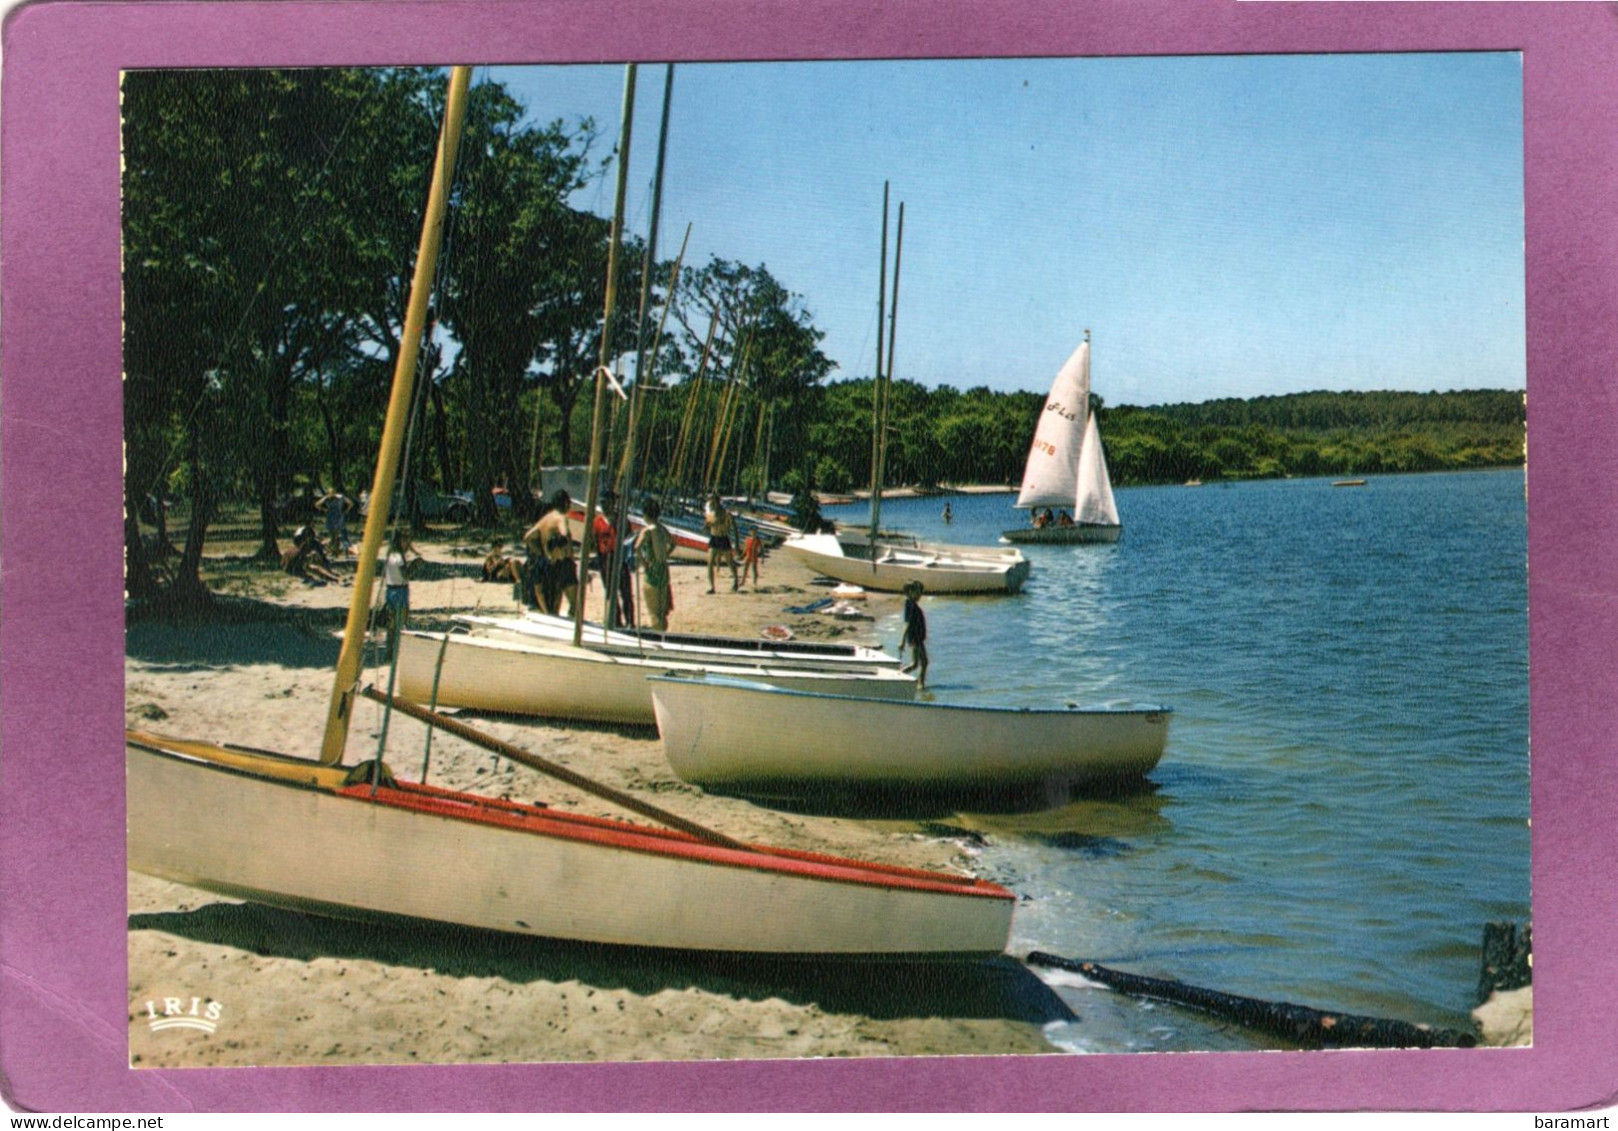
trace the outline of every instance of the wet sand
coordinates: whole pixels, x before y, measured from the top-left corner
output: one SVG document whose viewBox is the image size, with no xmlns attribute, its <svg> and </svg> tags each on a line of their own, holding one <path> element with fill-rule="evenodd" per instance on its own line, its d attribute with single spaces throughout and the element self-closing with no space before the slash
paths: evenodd
<svg viewBox="0 0 1618 1131">
<path fill-rule="evenodd" d="M 382 1063 L 464 1063 L 1042 1053 L 1051 1051 L 1041 1026 L 1070 1016 L 1055 994 L 1014 960 L 888 967 L 684 956 L 522 939 L 446 927 L 341 922 L 244 903 L 129 873 L 130 1054 L 135 1066 L 225 1066 Z M 220 739 L 311 756 L 318 750 L 350 587 L 312 587 L 243 563 L 213 563 L 217 589 L 229 597 L 214 616 L 180 622 L 132 617 L 128 635 L 126 700 L 129 724 L 162 733 Z M 471 715 L 467 719 L 492 734 L 741 840 L 970 873 L 975 851 L 969 842 L 928 835 L 921 826 L 781 810 L 703 792 L 678 780 L 667 766 L 654 730 Z M 727 576 L 710 596 L 703 566 L 675 565 L 672 629 L 756 636 L 765 625 L 786 624 L 798 638 L 895 645 L 900 596 L 871 594 L 866 620 L 846 622 L 782 611 L 824 595 L 807 571 L 778 552 L 763 562 L 760 588 L 731 592 Z M 612 817 L 626 816 L 606 803 L 441 734 L 433 737 L 429 780 L 437 785 Z M 509 584 L 482 583 L 478 574 L 487 546 L 431 544 L 411 587 L 413 627 L 440 628 L 456 611 L 515 612 L 520 607 Z M 402 778 L 420 778 L 426 728 L 396 715 L 389 724 L 388 763 Z M 216 1031 L 150 1027 L 149 1001 L 161 1014 L 165 997 L 219 1003 Z M 382 709 L 366 701 L 356 711 L 346 761 L 374 755 Z"/>
</svg>

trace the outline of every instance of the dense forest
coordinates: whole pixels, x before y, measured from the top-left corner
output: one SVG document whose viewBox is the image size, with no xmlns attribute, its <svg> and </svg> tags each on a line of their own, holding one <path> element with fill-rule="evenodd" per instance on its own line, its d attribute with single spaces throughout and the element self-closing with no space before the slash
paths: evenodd
<svg viewBox="0 0 1618 1131">
<path fill-rule="evenodd" d="M 417 350 L 424 376 L 409 443 L 408 487 L 468 492 L 479 524 L 498 522 L 494 488 L 507 489 L 519 520 L 533 515 L 540 466 L 581 462 L 590 448 L 590 397 L 598 356 L 618 356 L 623 385 L 645 389 L 645 417 L 635 441 L 641 488 L 665 491 L 844 490 L 870 483 L 872 380 L 836 379 L 808 302 L 763 267 L 714 257 L 703 265 L 648 253 L 646 236 L 625 237 L 614 340 L 601 349 L 610 222 L 571 203 L 612 171 L 612 147 L 591 120 L 537 124 L 499 83 L 475 83 L 428 331 L 420 342 L 399 340 L 443 96 L 441 76 L 422 70 L 134 71 L 124 77 L 124 210 L 126 538 L 131 592 L 152 588 L 148 552 L 169 549 L 161 500 L 172 500 L 190 516 L 168 574 L 176 591 L 195 590 L 209 524 L 226 503 L 256 511 L 258 555 L 273 561 L 293 497 L 323 486 L 356 495 L 368 487 L 393 365 L 403 349 Z M 1141 408 L 1096 404 L 1116 483 L 1474 467 L 1521 462 L 1524 411 L 1520 392 L 1319 394 Z M 897 484 L 1008 483 L 1018 479 L 1044 394 L 897 382 L 890 395 L 887 482 Z M 628 415 L 614 396 L 608 469 L 619 467 Z"/>
</svg>

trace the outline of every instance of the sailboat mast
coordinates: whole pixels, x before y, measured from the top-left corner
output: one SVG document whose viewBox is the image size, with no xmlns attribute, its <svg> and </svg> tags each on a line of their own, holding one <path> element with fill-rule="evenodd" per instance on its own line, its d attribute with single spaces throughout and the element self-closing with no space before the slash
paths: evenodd
<svg viewBox="0 0 1618 1131">
<path fill-rule="evenodd" d="M 884 379 L 885 388 L 881 403 L 881 409 L 876 424 L 879 440 L 876 473 L 876 485 L 873 491 L 873 518 L 872 539 L 880 533 L 875 519 L 879 512 L 878 502 L 886 472 L 887 429 L 891 393 L 902 246 L 905 203 L 901 202 L 898 211 L 898 219 L 894 251 L 894 269 L 892 289 L 892 302 L 888 314 L 887 372 Z"/>
<path fill-rule="evenodd" d="M 582 643 L 585 572 L 596 544 L 594 521 L 599 495 L 599 477 L 604 441 L 605 414 L 603 404 L 611 354 L 618 281 L 619 253 L 626 199 L 637 67 L 632 62 L 626 68 L 614 211 L 610 234 L 607 278 L 599 362 L 596 372 L 592 417 L 592 435 L 580 556 L 578 598 L 575 604 L 573 644 Z M 606 611 L 603 621 L 610 621 L 610 610 Z"/>
<path fill-rule="evenodd" d="M 879 276 L 879 306 L 876 336 L 876 359 L 873 383 L 873 407 L 872 452 L 871 459 L 872 477 L 870 507 L 870 533 L 874 539 L 879 532 L 881 495 L 880 466 L 881 434 L 880 428 L 883 395 L 883 334 L 886 317 L 887 273 L 886 265 L 890 183 L 885 181 L 882 220 L 882 237 Z"/>
<path fill-rule="evenodd" d="M 448 86 L 445 112 L 394 376 L 356 572 L 320 756 L 322 765 L 340 764 L 346 743 L 354 692 L 362 665 L 364 636 L 377 563 L 377 557 L 390 516 L 395 478 L 412 403 L 420 346 L 424 336 L 431 289 L 440 250 L 451 183 L 467 107 L 471 67 L 453 67 Z"/>
</svg>

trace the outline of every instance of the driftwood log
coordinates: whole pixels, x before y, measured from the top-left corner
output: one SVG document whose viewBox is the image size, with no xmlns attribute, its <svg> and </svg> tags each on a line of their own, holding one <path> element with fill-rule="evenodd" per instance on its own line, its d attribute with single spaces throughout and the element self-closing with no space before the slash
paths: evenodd
<svg viewBox="0 0 1618 1131">
<path fill-rule="evenodd" d="M 1397 1048 L 1474 1047 L 1478 1039 L 1471 1033 L 1412 1024 L 1407 1022 L 1327 1012 L 1307 1007 L 1237 996 L 1166 979 L 1152 978 L 1113 970 L 1093 962 L 1034 952 L 1026 958 L 1027 964 L 1065 970 L 1124 993 L 1185 1005 L 1309 1047 L 1370 1048 Z"/>
</svg>

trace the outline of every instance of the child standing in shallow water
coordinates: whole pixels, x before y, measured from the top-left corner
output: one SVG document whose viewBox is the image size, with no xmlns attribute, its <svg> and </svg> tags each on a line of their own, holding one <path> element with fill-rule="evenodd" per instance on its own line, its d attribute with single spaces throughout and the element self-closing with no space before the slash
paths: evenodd
<svg viewBox="0 0 1618 1131">
<path fill-rule="evenodd" d="M 906 673 L 915 670 L 918 674 L 918 688 L 924 688 L 928 666 L 928 656 L 925 645 L 927 632 L 925 615 L 920 608 L 919 600 L 925 588 L 920 581 L 912 581 L 905 584 L 904 591 L 906 599 L 902 614 L 904 629 L 899 646 L 901 658 L 907 646 L 913 648 L 913 662 L 902 669 Z"/>
</svg>

